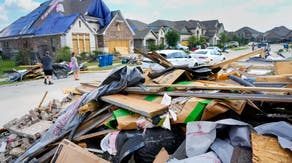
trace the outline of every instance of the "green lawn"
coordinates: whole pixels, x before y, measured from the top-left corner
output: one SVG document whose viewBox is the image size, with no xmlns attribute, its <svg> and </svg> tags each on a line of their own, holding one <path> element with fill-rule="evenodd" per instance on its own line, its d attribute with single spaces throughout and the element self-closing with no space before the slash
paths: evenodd
<svg viewBox="0 0 292 163">
<path fill-rule="evenodd" d="M 238 47 L 232 48 L 230 50 L 238 51 L 241 50 L 245 50 L 249 48 L 248 46 L 242 46 Z"/>
</svg>

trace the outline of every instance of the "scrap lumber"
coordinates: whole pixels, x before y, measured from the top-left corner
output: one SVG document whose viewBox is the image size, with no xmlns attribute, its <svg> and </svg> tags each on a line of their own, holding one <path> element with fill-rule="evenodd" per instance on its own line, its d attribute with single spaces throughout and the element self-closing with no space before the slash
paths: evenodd
<svg viewBox="0 0 292 163">
<path fill-rule="evenodd" d="M 155 52 L 153 52 L 150 54 L 145 53 L 136 48 L 134 48 L 134 52 L 142 55 L 145 57 L 150 59 L 156 63 L 160 64 L 161 65 L 166 68 L 174 66 L 171 63 L 159 54 Z"/>
<path fill-rule="evenodd" d="M 176 91 L 172 92 L 168 92 L 150 93 L 151 94 L 155 95 L 159 95 L 163 96 L 165 94 L 176 97 L 196 97 L 205 98 L 218 99 L 237 100 L 249 100 L 256 101 L 275 102 L 280 102 L 291 103 L 292 101 L 292 95 L 272 95 L 266 94 L 268 95 L 262 94 L 246 94 L 226 93 L 205 93 L 187 92 Z M 145 92 L 142 94 L 149 94 L 149 93 Z"/>
<path fill-rule="evenodd" d="M 130 93 L 136 93 L 138 94 L 142 92 L 146 92 L 145 91 L 143 88 L 139 87 L 128 87 L 123 91 Z M 153 93 L 162 92 L 160 91 L 165 91 L 165 88 L 163 87 L 147 87 L 148 91 L 147 89 L 147 92 Z"/>
<path fill-rule="evenodd" d="M 221 86 L 203 85 L 194 85 L 192 84 L 188 85 L 170 84 L 150 84 L 145 86 L 156 87 L 154 86 L 161 87 L 174 87 L 181 88 L 192 89 L 209 90 L 231 90 L 248 91 L 260 91 L 277 92 L 292 92 L 292 89 L 290 88 L 283 88 L 265 87 L 253 87 L 235 86 Z"/>
<path fill-rule="evenodd" d="M 264 50 L 262 49 L 258 50 L 257 50 L 244 55 L 242 55 L 232 59 L 226 60 L 220 63 L 210 66 L 210 69 L 213 69 L 224 66 L 225 65 L 229 64 L 233 62 L 235 62 L 239 60 L 240 60 L 256 55 L 260 54 L 263 57 L 265 54 Z"/>
<path fill-rule="evenodd" d="M 43 103 L 43 102 L 46 97 L 48 93 L 48 91 L 46 91 L 41 100 L 37 108 L 40 108 Z"/>
<path fill-rule="evenodd" d="M 102 136 L 112 132 L 116 130 L 108 129 L 106 130 L 100 131 L 93 133 L 81 136 L 74 139 L 74 141 L 80 141 L 96 137 Z"/>
<path fill-rule="evenodd" d="M 279 61 L 274 63 L 275 74 L 277 75 L 288 74 L 292 74 L 292 61 Z"/>
<path fill-rule="evenodd" d="M 282 74 L 284 75 L 279 75 L 263 76 L 257 76 L 256 78 L 256 82 L 292 82 L 292 78 L 291 80 L 292 74 Z"/>
<path fill-rule="evenodd" d="M 109 103 L 122 108 L 135 112 L 150 118 L 154 116 L 162 113 L 167 110 L 168 106 L 151 102 L 145 100 L 135 99 L 135 98 L 124 95 L 118 94 L 114 94 L 116 95 L 112 95 L 102 96 L 101 99 L 102 100 Z"/>
<path fill-rule="evenodd" d="M 167 73 L 157 78 L 153 79 L 153 82 L 160 84 L 171 84 L 173 83 L 187 71 L 178 69 L 176 70 L 175 70 L 169 73 Z"/>
</svg>

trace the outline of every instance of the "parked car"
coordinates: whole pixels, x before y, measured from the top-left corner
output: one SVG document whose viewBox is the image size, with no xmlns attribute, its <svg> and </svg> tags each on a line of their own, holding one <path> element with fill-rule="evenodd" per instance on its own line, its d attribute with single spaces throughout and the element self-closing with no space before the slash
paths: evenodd
<svg viewBox="0 0 292 163">
<path fill-rule="evenodd" d="M 229 41 L 231 42 L 227 43 L 227 46 L 239 47 L 239 42 L 235 41 Z"/>
<path fill-rule="evenodd" d="M 269 43 L 258 43 L 257 46 L 259 48 L 265 48 L 266 49 L 270 47 Z"/>
<path fill-rule="evenodd" d="M 168 45 L 167 49 L 175 49 L 182 50 L 189 51 L 189 47 L 181 45 L 179 42 L 175 47 L 169 46 Z"/>
<path fill-rule="evenodd" d="M 256 42 L 250 42 L 249 41 L 248 46 L 253 46 L 251 45 L 257 46 L 258 43 Z"/>
<path fill-rule="evenodd" d="M 206 48 L 207 49 L 211 49 L 219 51 L 217 52 L 222 52 L 222 49 L 218 48 L 220 47 L 215 46 L 211 46 Z"/>
<path fill-rule="evenodd" d="M 197 59 L 193 58 L 189 55 L 184 52 L 185 51 L 179 50 L 161 50 L 159 51 L 155 51 L 158 53 L 168 60 L 171 63 L 176 66 L 181 66 L 185 65 L 189 67 L 193 67 L 199 65 Z M 140 66 L 144 69 L 149 68 L 151 67 L 154 70 L 161 70 L 165 68 L 149 59 L 144 57 L 142 61 L 142 65 Z"/>
<path fill-rule="evenodd" d="M 226 59 L 225 55 L 224 55 L 220 52 L 216 50 L 212 49 L 202 49 L 198 50 L 190 54 L 192 58 L 196 58 L 198 60 L 199 64 L 208 64 L 210 65 L 218 63 Z"/>
</svg>

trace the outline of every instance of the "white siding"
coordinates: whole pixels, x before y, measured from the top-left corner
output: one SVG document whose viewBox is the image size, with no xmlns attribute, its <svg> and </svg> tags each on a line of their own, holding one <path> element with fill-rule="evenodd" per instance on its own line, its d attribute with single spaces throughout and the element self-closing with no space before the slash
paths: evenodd
<svg viewBox="0 0 292 163">
<path fill-rule="evenodd" d="M 65 46 L 69 46 L 73 52 L 73 45 L 72 38 L 72 34 L 77 33 L 84 33 L 89 34 L 90 40 L 90 50 L 92 51 L 96 49 L 96 45 L 97 45 L 94 33 L 90 30 L 86 24 L 85 24 L 79 17 L 71 27 L 67 33 L 65 37 L 66 42 L 65 40 Z M 81 26 L 80 28 L 79 23 L 80 21 Z"/>
<path fill-rule="evenodd" d="M 146 41 L 150 39 L 153 40 L 155 40 L 155 45 L 157 45 L 157 39 L 152 32 L 149 32 L 144 38 L 143 42 L 143 46 L 146 46 Z"/>
</svg>

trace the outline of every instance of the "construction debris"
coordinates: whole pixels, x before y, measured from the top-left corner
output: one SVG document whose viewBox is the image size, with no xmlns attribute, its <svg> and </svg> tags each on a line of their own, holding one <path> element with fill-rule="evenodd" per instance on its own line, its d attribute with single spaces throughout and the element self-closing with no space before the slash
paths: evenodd
<svg viewBox="0 0 292 163">
<path fill-rule="evenodd" d="M 66 89 L 67 96 L 61 101 L 53 100 L 45 107 L 43 103 L 46 93 L 38 106 L 23 117 L 8 122 L 0 132 L 0 158 L 6 162 L 66 162 L 164 162 L 217 162 L 291 162 L 292 156 L 292 129 L 291 92 L 292 74 L 281 70 L 278 65 L 277 75 L 259 76 L 247 73 L 250 67 L 238 66 L 235 62 L 241 59 L 251 57 L 252 55 L 263 54 L 263 50 L 257 51 L 211 66 L 203 66 L 191 68 L 174 66 L 158 54 L 154 53 L 147 54 L 135 49 L 143 55 L 162 65 L 166 69 L 160 72 L 154 72 L 150 69 L 143 71 L 138 67 L 122 67 L 115 70 L 102 82 L 81 83 L 81 85 L 75 88 Z M 277 88 L 274 83 L 282 85 Z M 254 64 L 252 68 L 257 68 Z"/>
</svg>

